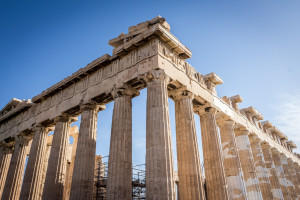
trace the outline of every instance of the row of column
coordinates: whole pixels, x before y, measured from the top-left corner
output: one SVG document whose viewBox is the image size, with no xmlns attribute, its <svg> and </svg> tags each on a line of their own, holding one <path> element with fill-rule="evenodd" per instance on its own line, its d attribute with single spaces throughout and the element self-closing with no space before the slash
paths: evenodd
<svg viewBox="0 0 300 200">
<path fill-rule="evenodd" d="M 299 186 L 300 170 L 298 165 L 263 142 L 246 130 L 237 128 L 232 120 L 226 119 L 216 120 L 216 109 L 208 106 L 203 106 L 195 110 L 200 117 L 205 177 L 205 185 L 203 179 L 194 116 L 193 95 L 187 91 L 179 91 L 174 95 L 176 119 L 176 136 L 179 183 L 178 187 L 179 199 L 254 199 L 296 199 L 300 197 L 300 190 Z M 66 177 L 66 154 L 70 130 L 70 124 L 76 119 L 66 116 L 62 116 L 55 119 L 55 128 L 52 145 L 50 152 L 43 193 L 43 199 L 65 199 L 64 189 L 65 183 L 71 180 L 70 199 L 93 199 L 94 169 L 97 127 L 97 113 L 106 108 L 89 101 L 81 107 L 82 114 L 74 164 L 72 177 Z M 174 170 L 172 153 L 167 84 L 169 80 L 162 71 L 152 71 L 147 81 L 146 165 L 146 185 L 147 199 L 175 199 L 175 193 Z M 30 136 L 25 134 L 16 138 L 14 150 L 4 146 L 0 152 L 0 194 L 3 200 L 10 199 L 39 199 L 42 182 L 42 177 L 47 151 L 47 135 L 52 129 L 37 125 L 34 130 L 33 139 L 22 186 L 22 179 Z M 112 96 L 115 100 L 112 125 L 106 199 L 132 199 L 132 108 L 131 99 L 139 93 L 128 87 L 112 91 Z"/>
</svg>

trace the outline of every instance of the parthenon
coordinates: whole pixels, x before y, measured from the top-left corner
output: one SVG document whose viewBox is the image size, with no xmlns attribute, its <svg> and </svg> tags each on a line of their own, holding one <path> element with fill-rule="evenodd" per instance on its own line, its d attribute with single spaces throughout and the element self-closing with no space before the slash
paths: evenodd
<svg viewBox="0 0 300 200">
<path fill-rule="evenodd" d="M 191 51 L 180 42 L 170 31 L 170 26 L 163 17 L 159 16 L 151 20 L 129 27 L 127 35 L 123 33 L 108 42 L 114 48 L 112 55 L 106 54 L 29 100 L 12 99 L 0 112 L 0 196 L 2 200 L 35 200 L 39 199 L 52 200 L 70 199 L 72 200 L 95 199 L 95 170 L 99 165 L 99 174 L 104 174 L 101 157 L 96 155 L 97 114 L 105 109 L 105 105 L 113 101 L 114 105 L 106 180 L 99 179 L 97 183 L 104 186 L 100 192 L 105 193 L 102 198 L 110 200 L 133 200 L 133 190 L 132 153 L 132 99 L 139 95 L 139 90 L 147 88 L 146 145 L 145 182 L 146 200 L 241 200 L 300 199 L 300 155 L 292 151 L 298 146 L 268 120 L 264 121 L 261 113 L 252 106 L 240 109 L 238 104 L 244 100 L 240 95 L 219 97 L 216 90 L 217 86 L 223 83 L 222 79 L 214 73 L 204 75 L 196 71 L 186 60 L 192 56 Z M 175 101 L 177 162 L 177 170 L 175 173 L 172 149 L 168 99 Z M 194 114 L 200 117 L 203 161 L 199 151 Z M 71 126 L 77 119 L 81 116 L 80 127 Z M 70 135 L 74 138 L 73 145 L 69 144 Z M 47 134 L 54 130 L 53 136 Z"/>
</svg>

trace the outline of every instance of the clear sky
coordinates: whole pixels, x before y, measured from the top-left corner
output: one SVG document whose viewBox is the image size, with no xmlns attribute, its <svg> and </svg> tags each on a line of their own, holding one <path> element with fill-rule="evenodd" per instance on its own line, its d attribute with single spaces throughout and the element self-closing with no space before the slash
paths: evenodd
<svg viewBox="0 0 300 200">
<path fill-rule="evenodd" d="M 188 61 L 202 74 L 214 72 L 224 80 L 224 84 L 217 88 L 219 97 L 240 94 L 244 99 L 241 107 L 255 106 L 263 115 L 265 119 L 270 121 L 280 129 L 300 146 L 300 77 L 300 0 L 283 1 L 279 0 L 266 1 L 250 0 L 240 1 L 236 0 L 218 1 L 87 1 L 1 1 L 0 3 L 0 72 L 1 76 L 0 83 L 1 92 L 0 107 L 4 107 L 11 98 L 29 99 L 71 74 L 103 54 L 112 53 L 112 49 L 107 42 L 122 32 L 127 32 L 127 27 L 153 18 L 158 15 L 165 17 L 171 26 L 171 32 L 185 45 L 192 51 L 193 56 Z M 133 100 L 133 149 L 134 153 L 133 160 L 135 164 L 143 163 L 145 154 L 146 90 L 142 90 L 140 96 Z M 109 143 L 113 103 L 107 105 L 107 109 L 99 114 L 97 148 L 97 154 L 107 155 L 109 150 Z M 172 131 L 173 147 L 175 151 L 175 126 L 174 103 L 170 100 L 170 112 Z M 195 118 L 200 143 L 199 122 L 199 118 Z"/>
</svg>

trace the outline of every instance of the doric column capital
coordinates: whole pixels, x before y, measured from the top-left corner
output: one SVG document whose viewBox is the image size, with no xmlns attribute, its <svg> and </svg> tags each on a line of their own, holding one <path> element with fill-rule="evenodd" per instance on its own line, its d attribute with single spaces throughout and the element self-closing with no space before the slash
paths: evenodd
<svg viewBox="0 0 300 200">
<path fill-rule="evenodd" d="M 168 83 L 170 80 L 170 78 L 166 75 L 164 70 L 153 70 L 149 72 L 148 72 L 145 77 L 145 80 L 148 84 L 148 82 L 159 81 L 164 81 Z"/>
<path fill-rule="evenodd" d="M 137 96 L 141 93 L 139 91 L 133 88 L 131 88 L 128 86 L 124 86 L 123 88 L 113 89 L 111 93 L 112 97 L 115 99 L 122 96 L 128 96 L 132 98 Z"/>
<path fill-rule="evenodd" d="M 260 143 L 263 149 L 264 148 L 270 149 L 271 147 L 269 143 L 263 140 L 264 141 L 260 141 L 262 142 Z"/>
<path fill-rule="evenodd" d="M 4 152 L 5 153 L 12 153 L 13 149 L 13 145 L 1 145 L 0 147 L 0 151 Z"/>
<path fill-rule="evenodd" d="M 275 153 L 279 155 L 280 153 L 277 148 L 273 147 L 271 147 L 270 150 L 272 153 Z"/>
<path fill-rule="evenodd" d="M 54 117 L 54 122 L 55 124 L 59 122 L 65 122 L 72 123 L 78 120 L 78 117 L 69 116 L 69 115 L 64 113 L 63 115 L 62 113 L 62 115 L 55 118 Z"/>
<path fill-rule="evenodd" d="M 298 163 L 296 162 L 293 163 L 293 164 L 295 168 L 300 170 L 300 167 Z"/>
<path fill-rule="evenodd" d="M 199 107 L 196 112 L 197 114 L 201 116 L 205 115 L 209 113 L 212 114 L 216 114 L 217 110 L 216 108 L 212 107 Z"/>
<path fill-rule="evenodd" d="M 91 100 L 90 101 L 82 103 L 80 106 L 81 111 L 90 110 L 96 110 L 98 112 L 104 110 L 106 108 L 105 105 L 100 105 L 96 102 Z"/>
<path fill-rule="evenodd" d="M 32 133 L 31 135 L 28 135 L 24 136 L 26 135 L 21 135 L 15 136 L 15 145 L 18 144 L 19 144 L 23 143 L 28 144 L 29 142 L 33 137 Z"/>
<path fill-rule="evenodd" d="M 249 130 L 245 129 L 235 129 L 235 132 L 237 136 L 241 135 L 245 135 L 249 136 L 250 132 Z"/>
<path fill-rule="evenodd" d="M 288 164 L 288 165 L 293 166 L 294 162 L 291 158 L 287 158 Z"/>
<path fill-rule="evenodd" d="M 256 134 L 252 133 L 249 134 L 249 135 L 251 139 L 259 144 L 262 142 L 262 139 L 257 136 Z"/>
<path fill-rule="evenodd" d="M 172 92 L 172 97 L 175 101 L 180 100 L 184 98 L 187 98 L 194 99 L 194 94 L 192 92 L 185 90 L 183 91 L 180 90 Z"/>
<path fill-rule="evenodd" d="M 38 124 L 32 129 L 35 135 L 36 132 L 43 133 L 48 133 L 54 130 L 54 126 L 52 126 L 46 127 L 40 124 Z"/>
<path fill-rule="evenodd" d="M 235 123 L 233 120 L 229 119 L 219 118 L 221 119 L 217 119 L 217 123 L 220 128 L 223 127 L 228 126 L 232 127 L 236 124 Z"/>
</svg>

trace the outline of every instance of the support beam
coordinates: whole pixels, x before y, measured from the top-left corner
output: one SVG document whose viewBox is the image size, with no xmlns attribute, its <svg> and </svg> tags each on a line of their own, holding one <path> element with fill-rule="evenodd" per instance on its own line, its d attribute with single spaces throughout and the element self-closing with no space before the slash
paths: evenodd
<svg viewBox="0 0 300 200">
<path fill-rule="evenodd" d="M 199 151 L 196 132 L 192 100 L 194 96 L 188 92 L 180 92 L 176 94 L 175 101 L 176 130 L 177 157 L 178 164 L 179 192 L 179 198 L 182 199 L 205 200 L 205 194 L 203 186 L 203 181 Z"/>
<path fill-rule="evenodd" d="M 147 111 L 146 134 L 146 183 L 147 199 L 156 199 L 175 200 L 175 188 L 174 175 L 173 160 L 171 142 L 171 135 L 169 113 L 169 109 L 167 87 L 168 79 L 162 70 L 155 70 L 149 75 L 149 79 L 147 83 Z"/>
<path fill-rule="evenodd" d="M 218 124 L 220 129 L 220 135 L 222 146 L 223 162 L 226 180 L 228 187 L 228 191 L 229 199 L 236 200 L 248 199 L 247 198 L 247 194 L 245 185 L 243 179 L 243 174 L 238 153 L 235 136 L 234 135 L 234 122 L 235 121 L 222 119 L 223 120 L 220 120 Z"/>
<path fill-rule="evenodd" d="M 101 108 L 102 111 L 105 107 L 104 106 L 98 107 L 95 103 L 91 102 L 81 106 L 82 112 L 78 141 L 75 160 L 74 170 L 72 179 L 70 199 L 73 200 L 78 200 L 85 199 L 89 200 L 93 199 L 94 174 L 95 153 L 96 149 L 96 145 L 97 125 L 98 112 Z"/>
</svg>

